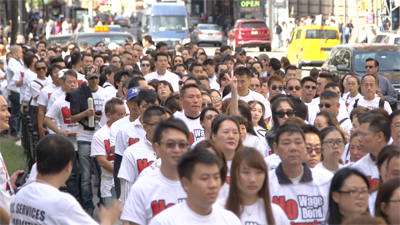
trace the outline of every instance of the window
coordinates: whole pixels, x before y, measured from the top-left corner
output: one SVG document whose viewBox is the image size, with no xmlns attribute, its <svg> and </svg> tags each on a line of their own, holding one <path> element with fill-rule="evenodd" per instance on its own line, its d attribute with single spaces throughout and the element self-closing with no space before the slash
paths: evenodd
<svg viewBox="0 0 400 225">
<path fill-rule="evenodd" d="M 337 31 L 333 30 L 319 30 L 315 29 L 313 30 L 307 30 L 306 33 L 306 39 L 338 39 L 338 35 Z"/>
<path fill-rule="evenodd" d="M 296 39 L 300 39 L 301 37 L 301 32 L 302 34 L 301 30 L 298 30 L 296 34 Z"/>
</svg>

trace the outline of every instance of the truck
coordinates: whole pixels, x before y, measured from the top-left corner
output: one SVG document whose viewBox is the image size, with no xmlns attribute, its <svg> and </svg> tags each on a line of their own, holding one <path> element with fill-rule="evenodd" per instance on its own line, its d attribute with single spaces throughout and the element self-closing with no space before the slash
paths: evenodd
<svg viewBox="0 0 400 225">
<path fill-rule="evenodd" d="M 186 6 L 183 2 L 156 2 L 147 7 L 141 21 L 141 30 L 139 36 L 140 40 L 145 35 L 150 35 L 156 43 L 161 41 L 167 43 L 169 47 L 173 48 L 177 43 L 185 44 L 190 42 L 190 36 L 189 27 L 188 14 Z"/>
</svg>

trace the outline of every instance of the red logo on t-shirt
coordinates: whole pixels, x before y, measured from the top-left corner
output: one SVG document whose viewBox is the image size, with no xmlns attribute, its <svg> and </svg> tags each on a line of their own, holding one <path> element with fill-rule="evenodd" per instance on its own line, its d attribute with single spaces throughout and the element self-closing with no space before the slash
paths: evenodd
<svg viewBox="0 0 400 225">
<path fill-rule="evenodd" d="M 104 140 L 104 144 L 106 152 L 106 157 L 108 161 L 113 161 L 115 156 L 114 151 L 112 151 L 110 143 L 110 140 L 108 139 L 106 140 Z"/>
<path fill-rule="evenodd" d="M 151 208 L 153 215 L 154 216 L 166 209 L 166 208 L 170 207 L 174 205 L 174 203 L 171 203 L 167 204 L 166 205 L 165 200 L 153 200 L 151 203 Z"/>
<path fill-rule="evenodd" d="M 370 192 L 374 192 L 374 191 L 378 190 L 379 186 L 379 184 L 380 180 L 377 178 L 371 178 L 371 176 L 366 177 L 368 178 L 370 188 Z"/>
<path fill-rule="evenodd" d="M 146 159 L 138 159 L 137 162 L 138 173 L 139 175 L 142 171 L 153 163 L 153 161 L 149 161 Z"/>
<path fill-rule="evenodd" d="M 128 141 L 128 146 L 130 146 L 138 142 L 139 142 L 139 138 L 129 138 Z"/>
<path fill-rule="evenodd" d="M 298 206 L 296 201 L 292 199 L 286 200 L 285 196 L 273 196 L 272 201 L 274 203 L 279 205 L 285 212 L 289 220 L 293 220 L 297 219 L 298 215 L 299 215 L 298 210 Z"/>
<path fill-rule="evenodd" d="M 194 135 L 191 131 L 189 134 L 189 140 L 188 140 L 190 145 L 194 143 Z"/>
<path fill-rule="evenodd" d="M 70 124 L 72 123 L 71 118 L 71 114 L 70 110 L 68 106 L 65 106 L 61 108 L 61 112 L 63 119 L 64 124 Z"/>
</svg>

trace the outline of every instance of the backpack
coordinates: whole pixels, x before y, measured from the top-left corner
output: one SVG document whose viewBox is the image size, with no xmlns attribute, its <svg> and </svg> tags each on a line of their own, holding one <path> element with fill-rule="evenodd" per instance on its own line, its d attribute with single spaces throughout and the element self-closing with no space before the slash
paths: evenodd
<svg viewBox="0 0 400 225">
<path fill-rule="evenodd" d="M 384 109 L 384 105 L 385 101 L 380 98 L 379 103 L 379 108 Z M 356 99 L 354 105 L 353 104 L 353 109 L 357 107 L 358 105 L 358 103 L 359 99 Z"/>
</svg>

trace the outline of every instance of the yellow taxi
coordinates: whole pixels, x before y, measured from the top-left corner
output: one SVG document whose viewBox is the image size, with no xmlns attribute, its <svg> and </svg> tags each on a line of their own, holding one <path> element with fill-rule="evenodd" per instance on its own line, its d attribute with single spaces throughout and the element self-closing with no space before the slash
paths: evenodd
<svg viewBox="0 0 400 225">
<path fill-rule="evenodd" d="M 292 65 L 296 65 L 300 68 L 303 66 L 321 66 L 327 59 L 332 48 L 340 44 L 340 39 L 339 32 L 338 28 L 330 26 L 312 25 L 307 25 L 295 28 L 291 35 L 291 39 L 289 43 L 288 50 L 288 58 Z"/>
</svg>

